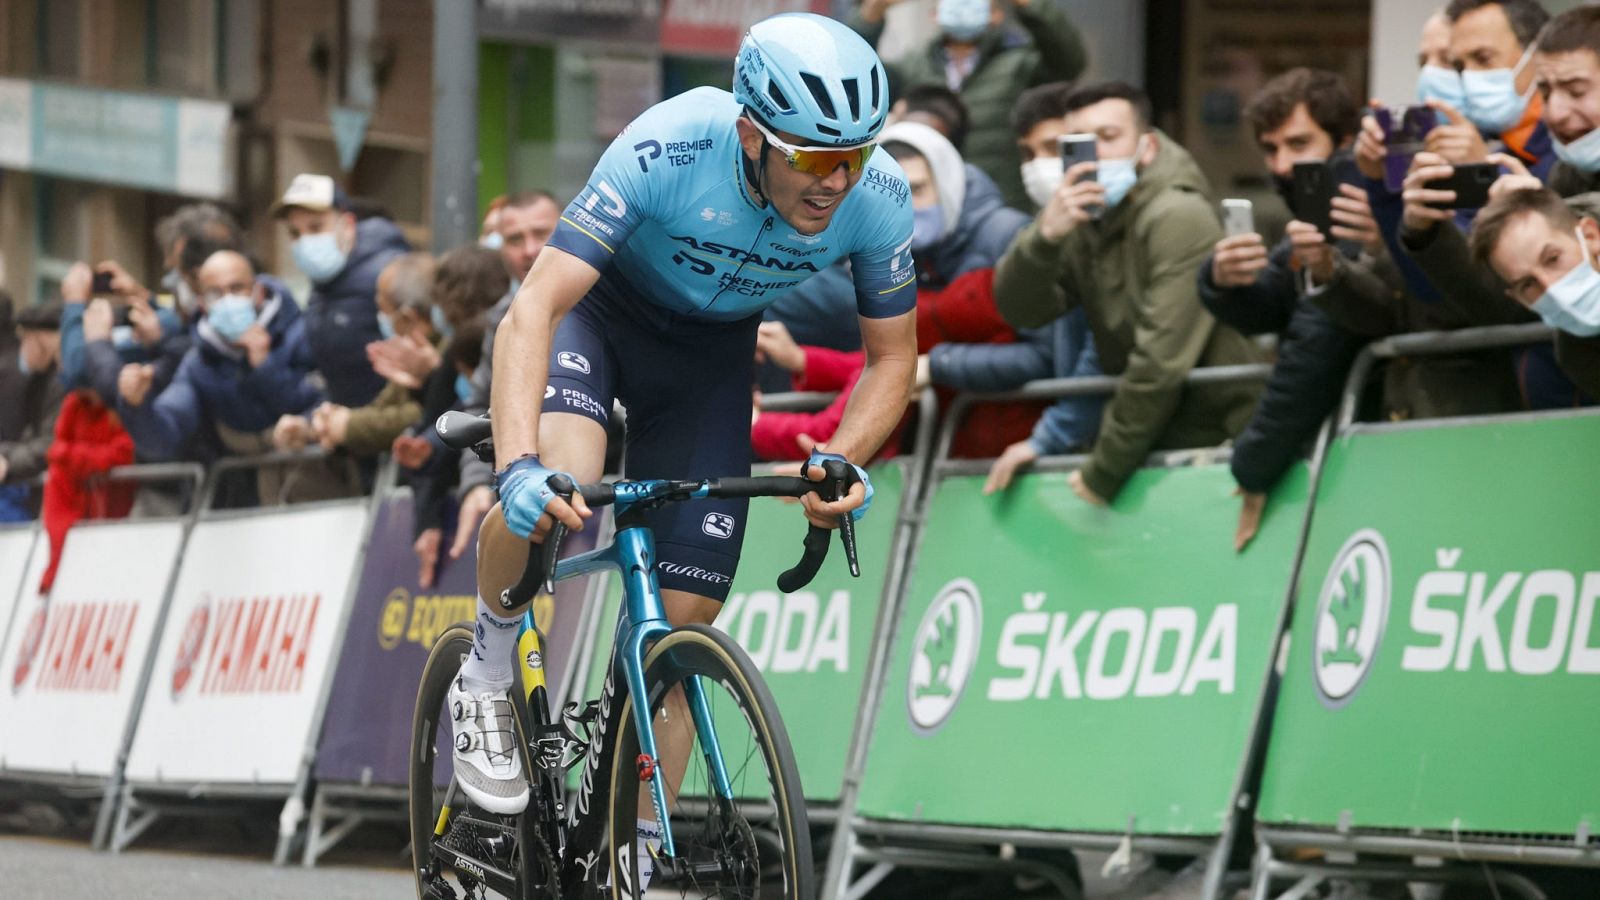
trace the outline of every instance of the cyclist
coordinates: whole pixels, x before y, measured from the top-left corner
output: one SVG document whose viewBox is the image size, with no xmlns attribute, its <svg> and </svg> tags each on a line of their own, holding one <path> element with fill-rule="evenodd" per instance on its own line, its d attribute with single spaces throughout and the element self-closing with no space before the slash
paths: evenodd
<svg viewBox="0 0 1600 900">
<path fill-rule="evenodd" d="M 521 575 L 530 548 L 556 519 L 576 530 L 592 514 L 577 496 L 570 505 L 547 486 L 552 474 L 563 471 L 579 483 L 599 480 L 613 398 L 628 408 L 625 472 L 635 479 L 747 475 L 751 461 L 749 408 L 755 338 L 762 310 L 797 284 L 843 257 L 850 259 L 868 364 L 833 440 L 811 452 L 807 473 L 820 480 L 822 459 L 867 460 L 886 438 L 908 402 L 916 360 L 912 212 L 905 176 L 890 156 L 872 152 L 890 103 L 884 68 L 870 45 L 841 23 L 813 14 L 783 14 L 756 23 L 744 37 L 735 65 L 732 94 L 712 87 L 692 90 L 648 109 L 610 145 L 517 294 L 497 336 L 491 399 L 500 501 L 479 528 L 476 640 L 450 695 L 456 735 L 455 776 L 469 799 L 487 812 L 520 812 L 529 796 L 514 742 L 507 691 L 513 680 L 513 643 L 522 609 L 501 609 L 497 598 Z M 654 568 L 671 624 L 710 623 L 727 595 L 739 559 L 747 500 L 668 505 L 647 515 L 659 548 Z M 841 513 L 860 517 L 870 504 L 871 487 L 858 467 L 861 480 L 840 501 L 802 500 L 811 522 L 832 528 Z M 640 830 L 656 837 L 655 823 L 641 818 Z"/>
</svg>

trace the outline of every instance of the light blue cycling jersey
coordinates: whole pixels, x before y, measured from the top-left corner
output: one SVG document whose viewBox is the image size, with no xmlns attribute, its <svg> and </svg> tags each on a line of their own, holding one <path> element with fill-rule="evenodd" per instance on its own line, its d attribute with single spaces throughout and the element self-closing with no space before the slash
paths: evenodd
<svg viewBox="0 0 1600 900">
<path fill-rule="evenodd" d="M 896 316 L 915 308 L 915 275 L 910 246 L 914 221 L 904 172 L 889 154 L 876 151 L 822 233 L 804 236 L 747 192 L 735 123 L 742 109 L 729 92 L 704 86 L 663 102 L 644 112 L 608 147 L 579 196 L 566 208 L 550 244 L 585 260 L 603 273 L 599 288 L 640 297 L 672 312 L 710 320 L 733 321 L 757 314 L 799 283 L 848 255 L 860 314 L 874 319 Z M 769 158 L 768 166 L 785 163 Z"/>
</svg>

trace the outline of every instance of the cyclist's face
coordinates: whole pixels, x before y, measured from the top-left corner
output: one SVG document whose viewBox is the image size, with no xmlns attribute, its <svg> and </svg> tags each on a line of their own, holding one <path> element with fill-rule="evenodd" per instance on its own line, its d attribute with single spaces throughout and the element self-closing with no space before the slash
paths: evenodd
<svg viewBox="0 0 1600 900">
<path fill-rule="evenodd" d="M 850 174 L 843 163 L 825 178 L 791 169 L 783 152 L 769 145 L 751 123 L 741 117 L 737 123 L 741 144 L 748 158 L 755 162 L 760 172 L 761 154 L 767 154 L 763 182 L 758 188 L 779 215 L 790 225 L 803 234 L 817 234 L 826 229 L 839 205 L 860 177 L 860 173 Z M 804 147 L 808 142 L 791 133 L 776 131 L 777 139 Z"/>
</svg>

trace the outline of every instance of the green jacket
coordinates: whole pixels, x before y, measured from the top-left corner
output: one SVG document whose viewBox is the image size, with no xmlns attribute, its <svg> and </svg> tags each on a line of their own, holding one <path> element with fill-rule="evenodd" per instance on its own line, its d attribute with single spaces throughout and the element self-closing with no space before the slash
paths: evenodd
<svg viewBox="0 0 1600 900">
<path fill-rule="evenodd" d="M 1038 233 L 1037 222 L 1024 230 L 995 270 L 994 288 L 999 312 L 1015 327 L 1038 327 L 1080 305 L 1084 306 L 1104 372 L 1122 377 L 1104 411 L 1100 434 L 1082 476 L 1097 495 L 1110 501 L 1153 449 L 1218 445 L 1236 435 L 1249 419 L 1259 393 L 1259 384 L 1184 385 L 1192 368 L 1261 362 L 1261 351 L 1238 331 L 1219 323 L 1201 306 L 1196 275 L 1223 233 L 1208 196 L 1209 186 L 1188 151 L 1157 131 L 1158 155 L 1125 199 L 1102 220 L 1081 225 L 1055 244 Z"/>
<path fill-rule="evenodd" d="M 993 29 L 977 43 L 978 63 L 958 91 L 969 113 L 969 131 L 961 151 L 964 159 L 989 175 L 1000 188 L 1007 206 L 1024 210 L 1032 208 L 1020 178 L 1020 161 L 1010 123 L 1011 109 L 1021 91 L 1035 85 L 1076 79 L 1085 69 L 1087 58 L 1080 34 L 1057 0 L 1034 0 L 1027 7 L 1011 7 L 1027 38 L 1010 28 Z M 884 63 L 890 79 L 891 96 L 897 97 L 909 87 L 925 84 L 948 85 L 942 39 L 938 37 L 894 63 Z M 883 33 L 883 23 L 869 24 L 856 15 L 849 24 L 874 46 Z"/>
</svg>

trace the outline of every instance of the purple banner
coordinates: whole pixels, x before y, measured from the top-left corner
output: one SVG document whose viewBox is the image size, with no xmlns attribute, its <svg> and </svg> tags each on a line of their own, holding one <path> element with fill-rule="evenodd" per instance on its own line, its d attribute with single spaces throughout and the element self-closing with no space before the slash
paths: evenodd
<svg viewBox="0 0 1600 900">
<path fill-rule="evenodd" d="M 432 588 L 422 588 L 418 582 L 419 563 L 413 551 L 413 502 L 408 492 L 387 498 L 378 509 L 338 667 L 314 770 L 318 781 L 405 785 L 408 779 L 408 742 L 419 679 L 433 641 L 449 625 L 475 618 L 475 541 L 463 559 L 442 561 Z M 535 602 L 535 615 L 546 635 L 545 668 L 554 697 L 559 697 L 574 646 L 588 578 L 573 578 L 557 586 L 556 603 Z M 592 549 L 596 527 L 570 537 L 564 547 L 570 554 Z M 439 742 L 448 766 L 448 729 L 443 729 Z"/>
</svg>

